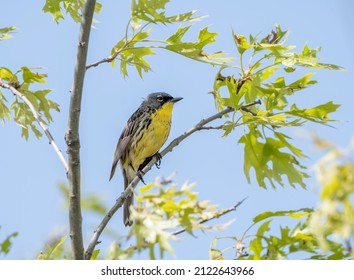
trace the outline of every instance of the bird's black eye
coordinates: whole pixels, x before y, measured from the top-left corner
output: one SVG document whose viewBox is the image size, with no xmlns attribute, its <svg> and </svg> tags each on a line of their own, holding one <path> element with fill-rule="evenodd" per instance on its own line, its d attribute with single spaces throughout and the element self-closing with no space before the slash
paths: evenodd
<svg viewBox="0 0 354 280">
<path fill-rule="evenodd" d="M 162 102 L 163 100 L 163 96 L 162 95 L 158 95 L 157 97 L 157 101 Z"/>
</svg>

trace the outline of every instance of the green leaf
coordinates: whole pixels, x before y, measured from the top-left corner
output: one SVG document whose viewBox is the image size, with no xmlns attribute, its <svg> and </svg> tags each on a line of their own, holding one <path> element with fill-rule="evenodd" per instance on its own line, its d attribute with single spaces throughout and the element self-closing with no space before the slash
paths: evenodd
<svg viewBox="0 0 354 280">
<path fill-rule="evenodd" d="M 85 3 L 85 0 L 46 0 L 45 4 L 42 9 L 44 13 L 50 13 L 52 16 L 54 21 L 58 24 L 61 19 L 64 19 L 64 16 L 63 11 L 70 15 L 71 18 L 76 22 L 81 22 L 82 9 Z M 99 13 L 102 9 L 102 5 L 98 2 L 96 2 L 95 7 L 95 13 Z"/>
<path fill-rule="evenodd" d="M 145 21 L 153 23 L 160 22 L 164 23 L 167 22 L 164 10 L 165 10 L 165 5 L 170 1 L 168 0 L 133 0 L 132 2 L 131 9 L 132 17 L 135 17 Z"/>
<path fill-rule="evenodd" d="M 102 8 L 102 4 L 96 1 L 95 6 L 95 13 L 98 14 L 101 12 Z"/>
<path fill-rule="evenodd" d="M 52 255 L 54 255 L 58 249 L 62 246 L 62 244 L 66 241 L 67 235 L 64 236 L 58 240 L 58 241 L 55 245 L 50 252 L 49 257 Z"/>
<path fill-rule="evenodd" d="M 207 45 L 215 42 L 216 41 L 215 39 L 218 35 L 218 33 L 214 32 L 209 32 L 208 27 L 204 27 L 200 32 L 198 38 L 198 42 L 196 45 L 197 48 L 201 49 L 205 47 Z"/>
<path fill-rule="evenodd" d="M 264 173 L 268 172 L 270 171 L 268 167 L 262 165 L 262 161 L 263 149 L 264 144 L 257 141 L 257 138 L 261 137 L 261 136 L 258 130 L 254 129 L 249 132 L 249 133 L 244 135 L 239 139 L 238 143 L 244 144 L 244 172 L 247 180 L 250 184 L 250 169 L 253 167 L 256 173 L 256 177 L 257 181 L 261 187 L 266 188 L 264 181 Z M 261 170 L 264 168 L 263 174 L 262 175 Z M 256 171 L 259 170 L 259 172 Z"/>
<path fill-rule="evenodd" d="M 274 134 L 282 143 L 283 144 L 296 156 L 302 157 L 306 157 L 301 150 L 293 145 L 287 141 L 287 139 L 291 139 L 290 137 L 282 133 L 278 132 L 274 132 Z"/>
<path fill-rule="evenodd" d="M 209 256 L 210 260 L 224 260 L 225 258 L 223 256 L 222 251 L 221 251 L 217 249 L 211 248 L 209 251 Z"/>
<path fill-rule="evenodd" d="M 48 76 L 45 74 L 41 74 L 33 72 L 30 68 L 26 67 L 23 67 L 21 68 L 22 72 L 23 82 L 24 84 L 39 83 L 44 83 L 46 82 L 45 78 Z M 35 69 L 39 69 L 37 68 L 32 68 Z"/>
<path fill-rule="evenodd" d="M 208 31 L 208 27 L 203 28 L 199 33 L 198 37 L 198 41 L 192 42 L 186 42 L 182 41 L 183 38 L 191 26 L 187 26 L 178 29 L 175 34 L 166 39 L 166 49 L 195 60 L 202 62 L 208 63 L 214 65 L 223 65 L 227 62 L 231 61 L 233 59 L 224 56 L 226 55 L 222 52 L 209 53 L 205 52 L 203 48 L 207 45 L 215 42 L 215 39 L 218 34 L 214 33 Z"/>
<path fill-rule="evenodd" d="M 302 118 L 307 120 L 310 121 L 318 123 L 325 123 L 329 121 L 330 121 L 329 114 L 335 112 L 340 106 L 339 104 L 335 104 L 331 101 L 326 103 L 312 108 L 306 109 L 299 109 L 294 103 L 291 107 L 289 111 L 285 112 L 286 114 Z"/>
<path fill-rule="evenodd" d="M 120 57 L 120 69 L 123 76 L 124 77 L 128 76 L 127 65 L 134 66 L 137 70 L 141 78 L 142 76 L 142 71 L 147 72 L 151 70 L 149 63 L 143 58 L 146 56 L 155 54 L 153 50 L 149 47 L 135 47 L 135 44 L 140 42 L 148 37 L 151 29 L 144 32 L 142 31 L 137 32 L 133 37 L 127 41 L 125 38 L 121 40 L 112 48 L 111 55 L 115 57 L 119 55 Z M 114 66 L 114 59 L 112 62 L 112 66 Z"/>
<path fill-rule="evenodd" d="M 219 249 L 214 248 L 218 239 L 216 238 L 214 238 L 211 243 L 210 245 L 209 254 L 209 259 L 212 260 L 224 260 L 224 259 L 222 251 L 218 250 Z"/>
<path fill-rule="evenodd" d="M 51 122 L 52 120 L 51 110 L 59 111 L 59 105 L 46 97 L 52 90 L 40 90 L 34 91 L 30 90 L 31 86 L 38 83 L 42 84 L 46 82 L 46 74 L 35 72 L 38 68 L 33 68 L 23 67 L 15 73 L 8 69 L 3 67 L 4 68 L 0 68 L 0 78 L 8 82 L 8 84 L 12 86 L 20 92 L 32 105 L 39 115 L 44 114 L 40 120 L 45 124 Z M 0 91 L 0 119 L 4 122 L 5 118 L 10 120 L 10 111 L 13 110 L 14 120 L 22 129 L 22 136 L 28 139 L 29 135 L 29 129 L 34 133 L 37 138 L 42 137 L 42 132 L 39 131 L 36 126 L 36 120 L 33 113 L 25 102 L 18 96 L 15 97 L 16 99 L 8 109 L 5 104 L 6 100 Z M 22 82 L 20 82 L 18 77 L 22 74 Z"/>
<path fill-rule="evenodd" d="M 245 36 L 241 35 L 236 35 L 233 30 L 232 32 L 233 38 L 236 45 L 238 51 L 241 56 L 246 50 L 252 48 L 252 44 L 251 46 L 247 41 L 247 38 Z"/>
<path fill-rule="evenodd" d="M 11 33 L 16 30 L 16 27 L 12 26 L 8 27 L 0 28 L 0 41 L 2 40 L 6 40 L 11 38 Z"/>
<path fill-rule="evenodd" d="M 63 247 L 64 242 L 66 241 L 67 235 L 64 236 L 54 243 L 54 245 L 48 245 L 47 243 L 45 251 L 40 253 L 37 258 L 37 259 L 42 260 L 57 260 L 62 254 L 64 250 Z"/>
<path fill-rule="evenodd" d="M 313 80 L 311 80 L 311 77 L 315 74 L 313 73 L 309 73 L 292 83 L 287 86 L 289 88 L 294 91 L 303 89 L 311 85 L 313 85 L 317 83 L 317 81 Z"/>
<path fill-rule="evenodd" d="M 150 183 L 150 184 L 145 185 L 139 188 L 139 192 L 142 193 L 146 192 L 152 189 L 155 185 L 154 183 Z"/>
<path fill-rule="evenodd" d="M 280 68 L 276 66 L 271 66 L 273 67 L 269 67 L 265 69 L 261 72 L 261 78 L 262 76 L 261 80 L 262 82 L 273 76 L 274 76 L 275 72 Z"/>
<path fill-rule="evenodd" d="M 32 112 L 31 112 L 26 104 L 22 102 L 16 101 L 15 101 L 10 105 L 10 110 L 13 110 L 14 114 L 14 120 L 17 124 L 21 126 L 22 130 L 22 132 L 21 136 L 28 140 L 29 135 L 28 130 L 30 128 L 37 138 L 40 138 L 43 134 L 38 130 L 34 124 L 36 120 L 35 119 Z"/>
<path fill-rule="evenodd" d="M 8 107 L 6 105 L 7 100 L 6 99 L 0 90 L 0 118 L 3 124 L 7 118 L 7 120 L 10 120 L 10 111 Z"/>
<path fill-rule="evenodd" d="M 166 22 L 169 23 L 186 22 L 192 22 L 201 20 L 204 16 L 193 17 L 197 11 L 198 10 L 192 10 L 192 11 L 184 13 L 166 17 Z"/>
<path fill-rule="evenodd" d="M 266 188 L 266 178 L 274 189 L 277 183 L 282 186 L 284 186 L 283 177 L 287 178 L 289 184 L 293 187 L 299 185 L 305 189 L 305 185 L 303 179 L 308 177 L 308 175 L 300 170 L 305 168 L 300 165 L 295 156 L 282 151 L 282 149 L 287 147 L 288 144 L 284 144 L 284 138 L 280 141 L 272 138 L 267 137 L 264 139 L 258 130 L 252 125 L 249 132 L 240 138 L 239 143 L 244 144 L 244 172 L 249 183 L 250 181 L 250 170 L 252 167 L 255 173 L 257 182 L 260 187 Z M 260 139 L 264 140 L 261 142 L 258 140 Z"/>
<path fill-rule="evenodd" d="M 238 91 L 239 85 L 239 81 L 232 76 L 225 78 L 225 83 L 229 93 L 229 98 L 223 98 L 223 106 L 233 107 L 236 111 L 237 110 L 242 106 L 241 98 L 242 99 L 245 93 L 245 90 Z"/>
<path fill-rule="evenodd" d="M 18 236 L 18 232 L 15 232 L 7 236 L 5 240 L 0 243 L 0 254 L 3 253 L 1 254 L 7 255 L 10 251 L 12 244 L 12 239 Z"/>
<path fill-rule="evenodd" d="M 302 218 L 309 215 L 313 212 L 313 209 L 309 208 L 303 208 L 296 210 L 276 211 L 275 212 L 269 211 L 263 212 L 255 217 L 253 220 L 254 223 L 257 223 L 264 220 L 272 217 L 287 216 L 294 218 Z"/>
<path fill-rule="evenodd" d="M 177 44 L 182 43 L 182 39 L 183 37 L 189 29 L 190 29 L 191 25 L 187 26 L 178 28 L 176 32 L 173 35 L 166 39 L 166 41 L 169 45 L 173 45 Z"/>
<path fill-rule="evenodd" d="M 123 62 L 123 66 L 121 65 L 121 70 L 123 74 L 127 74 L 126 67 L 127 63 L 129 65 L 135 66 L 138 72 L 140 77 L 142 77 L 142 71 L 147 72 L 151 70 L 149 63 L 144 59 L 144 56 L 156 54 L 148 47 L 141 47 L 137 48 L 127 49 L 121 52 L 121 63 Z"/>
<path fill-rule="evenodd" d="M 131 11 L 133 22 L 137 22 L 137 19 L 152 23 L 158 23 L 167 24 L 181 22 L 191 22 L 199 20 L 204 16 L 199 16 L 195 17 L 196 10 L 192 10 L 192 11 L 168 16 L 166 15 L 165 8 L 166 4 L 170 2 L 169 0 L 132 0 Z"/>
<path fill-rule="evenodd" d="M 292 155 L 288 153 L 279 150 L 286 146 L 282 142 L 275 139 L 270 138 L 266 138 L 266 142 L 264 146 L 263 154 L 265 163 L 272 162 L 272 167 L 274 174 L 273 173 L 274 178 L 279 184 L 283 186 L 283 183 L 281 177 L 285 175 L 287 178 L 289 183 L 292 187 L 296 187 L 297 184 L 304 188 L 306 187 L 305 182 L 304 184 L 303 179 L 308 177 L 308 175 L 297 168 L 298 167 L 304 170 L 304 167 L 300 165 L 297 159 Z"/>
<path fill-rule="evenodd" d="M 147 31 L 141 31 L 141 30 L 135 34 L 133 38 L 132 37 L 132 41 L 128 40 L 130 42 L 129 45 L 130 46 L 134 45 L 135 43 L 143 40 L 149 37 L 149 35 L 152 29 L 148 29 Z"/>
<path fill-rule="evenodd" d="M 63 2 L 65 1 L 63 0 L 46 0 L 46 2 L 43 8 L 43 12 L 47 13 L 51 13 L 56 23 L 58 23 L 60 19 L 64 19 L 64 17 L 62 13 L 60 5 L 62 1 Z"/>
<path fill-rule="evenodd" d="M 288 31 L 283 31 L 278 23 L 275 26 L 275 30 L 272 30 L 271 33 L 261 40 L 261 43 L 276 44 L 284 44 L 286 39 L 286 36 L 288 33 Z M 284 36 L 285 38 L 283 41 Z"/>
<path fill-rule="evenodd" d="M 90 259 L 91 260 L 96 260 L 100 252 L 100 249 L 95 249 L 97 250 L 94 250 Z"/>
<path fill-rule="evenodd" d="M 43 112 L 48 122 L 50 122 L 52 121 L 52 117 L 50 111 L 52 109 L 59 111 L 59 106 L 58 104 L 47 99 L 46 95 L 52 91 L 50 90 L 38 90 L 40 91 L 35 91 L 33 94 L 36 99 L 37 99 L 38 105 L 38 111 Z"/>
<path fill-rule="evenodd" d="M 335 70 L 343 70 L 343 68 L 339 66 L 332 64 L 320 63 L 318 58 L 315 57 L 311 55 L 310 56 L 306 56 L 298 54 L 294 52 L 288 52 L 290 53 L 285 53 L 276 57 L 275 61 L 276 65 L 277 63 L 281 63 L 282 64 L 288 68 L 294 68 L 296 65 L 304 67 L 311 68 Z"/>
<path fill-rule="evenodd" d="M 269 96 L 274 95 L 278 98 L 282 97 L 285 95 L 293 95 L 294 93 L 295 92 L 306 88 L 317 83 L 317 81 L 313 80 L 311 80 L 311 77 L 315 74 L 313 73 L 309 73 L 295 81 L 287 85 L 284 77 L 278 77 L 273 83 L 269 84 L 264 84 L 265 88 L 260 88 L 261 91 Z"/>
<path fill-rule="evenodd" d="M 273 220 L 269 220 L 265 222 L 260 226 L 259 227 L 256 234 L 258 237 L 262 237 L 266 234 L 264 233 L 267 232 L 270 230 L 270 226 L 269 226 L 272 221 Z"/>
<path fill-rule="evenodd" d="M 257 47 L 254 49 L 257 51 L 268 51 L 270 52 L 272 56 L 278 57 L 286 53 L 286 52 L 295 48 L 295 46 L 293 45 L 284 46 L 283 44 L 276 44 L 260 43 L 262 44 L 257 44 Z"/>
<path fill-rule="evenodd" d="M 322 49 L 320 48 L 312 49 L 311 50 L 307 44 L 305 44 L 302 51 L 302 55 L 305 57 L 317 57 L 317 52 L 318 52 Z"/>
<path fill-rule="evenodd" d="M 248 249 L 254 252 L 253 260 L 258 260 L 262 258 L 262 252 L 264 248 L 262 242 L 264 236 L 266 232 L 270 230 L 269 224 L 271 223 L 271 220 L 264 222 L 258 229 L 256 234 L 256 238 L 255 238 L 251 241 Z"/>
<path fill-rule="evenodd" d="M 10 83 L 12 83 L 18 81 L 16 75 L 12 73 L 13 72 L 9 69 L 4 67 L 1 67 L 0 70 L 0 77 L 1 79 Z"/>
</svg>

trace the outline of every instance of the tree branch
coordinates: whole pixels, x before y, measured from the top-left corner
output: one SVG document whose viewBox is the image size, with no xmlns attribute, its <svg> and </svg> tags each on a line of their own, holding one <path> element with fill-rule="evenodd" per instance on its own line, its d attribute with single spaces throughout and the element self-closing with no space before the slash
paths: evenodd
<svg viewBox="0 0 354 280">
<path fill-rule="evenodd" d="M 72 247 L 74 259 L 84 259 L 84 252 L 82 232 L 82 223 L 80 193 L 80 152 L 79 129 L 79 123 L 81 107 L 81 103 L 84 80 L 86 67 L 87 53 L 89 43 L 89 39 L 92 22 L 96 0 L 86 0 L 83 11 L 77 50 L 76 66 L 75 66 L 73 87 L 71 95 L 67 130 L 65 138 L 68 148 L 68 157 L 69 167 L 68 171 L 69 189 L 69 211 L 70 233 Z"/>
<path fill-rule="evenodd" d="M 65 158 L 62 153 L 53 137 L 48 128 L 43 121 L 40 114 L 39 113 L 25 95 L 19 91 L 14 87 L 6 83 L 2 82 L 1 78 L 0 80 L 0 86 L 9 90 L 16 96 L 20 98 L 30 109 L 35 119 L 41 128 L 44 132 L 49 141 L 49 144 L 51 144 L 54 150 L 62 164 L 67 172 L 68 170 L 68 164 Z"/>
<path fill-rule="evenodd" d="M 116 201 L 116 202 L 108 212 L 103 219 L 95 231 L 86 251 L 85 258 L 88 261 L 91 257 L 94 249 L 98 242 L 99 237 L 111 218 L 118 209 L 121 208 L 125 200 L 133 191 L 136 186 L 140 180 L 137 175 L 121 195 Z M 205 125 L 215 120 L 224 116 L 224 115 L 234 111 L 235 110 L 230 107 L 208 118 L 202 120 L 193 127 L 175 139 L 160 153 L 161 157 L 165 155 L 170 152 L 184 140 L 192 134 L 197 131 L 203 130 Z M 157 157 L 153 157 L 151 161 L 147 164 L 143 170 L 142 169 L 143 175 L 147 173 L 157 161 Z M 257 101 L 244 105 L 243 108 L 245 108 L 256 105 L 261 103 L 258 99 Z"/>
<path fill-rule="evenodd" d="M 198 223 L 201 224 L 202 224 L 210 221 L 214 219 L 219 218 L 222 216 L 227 214 L 233 211 L 237 211 L 235 210 L 249 197 L 246 197 L 240 201 L 235 205 L 234 206 L 227 209 L 225 209 L 221 211 L 216 215 L 210 218 L 206 219 L 203 220 Z M 177 231 L 172 234 L 174 235 L 178 235 L 186 231 L 186 229 L 184 228 L 182 229 Z"/>
<path fill-rule="evenodd" d="M 94 63 L 86 65 L 86 70 L 87 70 L 92 67 L 96 67 L 103 63 L 109 63 L 113 61 L 118 55 L 121 52 L 119 51 L 108 57 Z"/>
</svg>

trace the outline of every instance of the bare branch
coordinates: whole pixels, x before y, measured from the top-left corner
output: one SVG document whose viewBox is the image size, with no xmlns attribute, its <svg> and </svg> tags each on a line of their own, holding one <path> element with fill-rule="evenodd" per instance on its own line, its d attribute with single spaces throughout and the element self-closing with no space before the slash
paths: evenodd
<svg viewBox="0 0 354 280">
<path fill-rule="evenodd" d="M 87 52 L 89 43 L 89 39 L 92 22 L 96 0 L 86 0 L 83 11 L 77 51 L 77 57 L 74 75 L 74 79 L 73 88 L 71 94 L 69 113 L 67 130 L 65 138 L 68 148 L 68 159 L 69 167 L 68 171 L 69 189 L 69 211 L 70 233 L 72 247 L 74 259 L 84 259 L 84 252 L 82 232 L 82 221 L 80 199 L 81 195 L 80 190 L 80 152 L 79 129 L 79 121 L 80 117 L 82 93 L 86 68 Z"/>
<path fill-rule="evenodd" d="M 94 250 L 95 246 L 99 243 L 98 240 L 102 232 L 115 212 L 122 206 L 125 200 L 133 191 L 136 186 L 140 180 L 137 175 L 121 195 L 116 201 L 116 202 L 109 211 L 103 219 L 95 231 L 92 239 L 89 244 L 85 255 L 85 259 L 90 259 Z M 202 130 L 205 125 L 215 120 L 224 116 L 224 115 L 234 111 L 235 110 L 230 107 L 208 118 L 202 120 L 193 127 L 175 139 L 160 153 L 161 157 L 165 155 L 170 152 L 177 146 L 185 139 L 195 132 Z M 151 161 L 146 165 L 142 172 L 146 174 L 158 160 L 156 157 L 153 157 Z M 259 104 L 259 100 L 243 106 L 245 108 Z"/>
<path fill-rule="evenodd" d="M 120 52 L 121 51 L 117 51 L 117 52 L 110 56 L 94 63 L 87 65 L 86 66 L 86 70 L 87 70 L 92 67 L 96 67 L 103 63 L 109 63 L 113 61 L 117 57 Z"/>
<path fill-rule="evenodd" d="M 21 99 L 30 109 L 35 119 L 44 132 L 49 141 L 58 157 L 64 167 L 66 172 L 68 171 L 68 164 L 63 154 L 62 153 L 53 137 L 48 128 L 43 121 L 40 114 L 37 111 L 33 105 L 24 94 L 19 91 L 14 87 L 6 83 L 2 82 L 1 78 L 0 81 L 0 87 L 2 87 L 10 90 L 13 94 Z"/>
<path fill-rule="evenodd" d="M 190 136 L 192 134 L 197 131 L 203 130 L 206 124 L 207 124 L 217 119 L 222 117 L 227 114 L 234 111 L 234 109 L 230 107 L 228 107 L 222 111 L 206 119 L 201 120 L 201 121 L 189 130 L 184 133 L 180 136 L 174 139 L 160 154 L 163 156 L 169 152 L 171 152 L 173 149 L 175 147 L 186 138 Z M 257 101 L 247 104 L 241 107 L 242 111 L 244 109 L 261 103 L 258 99 Z M 152 160 L 155 161 L 155 159 Z"/>
<path fill-rule="evenodd" d="M 225 209 L 221 211 L 216 215 L 212 217 L 201 221 L 199 224 L 202 224 L 210 221 L 214 219 L 219 218 L 222 216 L 227 214 L 233 211 L 237 211 L 235 210 L 249 197 L 246 197 L 240 201 L 235 205 L 234 206 L 227 209 Z M 186 229 L 182 229 L 173 233 L 173 235 L 178 235 L 186 231 Z"/>
<path fill-rule="evenodd" d="M 203 130 L 222 130 L 224 127 L 224 125 L 220 125 L 218 126 L 204 126 L 200 129 Z"/>
</svg>

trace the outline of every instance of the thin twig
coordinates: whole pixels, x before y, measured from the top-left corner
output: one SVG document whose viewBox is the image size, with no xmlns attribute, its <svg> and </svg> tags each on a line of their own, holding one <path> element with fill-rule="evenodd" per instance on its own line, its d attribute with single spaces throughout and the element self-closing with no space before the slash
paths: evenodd
<svg viewBox="0 0 354 280">
<path fill-rule="evenodd" d="M 225 209 L 221 211 L 216 215 L 210 218 L 206 219 L 203 220 L 198 223 L 201 224 L 202 224 L 210 221 L 217 218 L 221 218 L 220 217 L 229 213 L 236 210 L 248 197 L 245 197 L 244 199 L 240 201 L 235 205 L 234 206 L 227 209 Z M 178 235 L 186 231 L 185 227 L 184 229 L 179 230 L 173 233 L 173 235 Z"/>
<path fill-rule="evenodd" d="M 96 67 L 103 63 L 109 63 L 113 61 L 118 55 L 121 52 L 119 51 L 116 52 L 112 55 L 108 57 L 94 63 L 90 64 L 86 66 L 86 70 L 87 70 L 92 67 Z"/>
<path fill-rule="evenodd" d="M 221 125 L 217 126 L 203 126 L 201 130 L 220 130 L 224 128 L 224 125 Z"/>
<path fill-rule="evenodd" d="M 116 201 L 115 203 L 105 216 L 95 231 L 93 236 L 86 250 L 85 259 L 90 259 L 92 255 L 94 249 L 98 242 L 99 237 L 111 218 L 118 209 L 121 208 L 125 200 L 133 191 L 136 186 L 140 180 L 137 175 L 121 195 Z M 177 146 L 185 139 L 195 132 L 202 130 L 205 125 L 235 110 L 233 108 L 229 107 L 218 113 L 213 115 L 208 118 L 202 120 L 193 127 L 175 139 L 160 153 L 161 157 L 165 155 L 170 152 Z M 142 171 L 144 175 L 148 172 L 157 161 L 157 157 L 153 157 L 152 159 L 145 167 Z M 242 106 L 245 108 L 259 104 L 259 100 Z"/>
<path fill-rule="evenodd" d="M 80 179 L 80 150 L 79 127 L 82 95 L 86 68 L 87 55 L 90 33 L 96 0 L 87 0 L 84 6 L 81 23 L 74 76 L 73 88 L 71 94 L 67 130 L 65 138 L 67 145 L 68 160 L 69 168 L 68 174 L 69 188 L 69 212 L 70 232 L 71 242 L 74 259 L 84 259 L 84 251 L 82 231 L 81 200 Z"/>
<path fill-rule="evenodd" d="M 92 67 L 96 67 L 103 63 L 109 63 L 116 59 L 119 54 L 123 51 L 130 50 L 129 46 L 134 40 L 139 33 L 135 34 L 130 40 L 128 40 L 127 35 L 129 25 L 132 19 L 130 19 L 126 27 L 126 31 L 125 38 L 126 42 L 123 47 L 122 47 L 114 52 L 113 54 L 108 57 L 94 63 L 87 65 L 86 66 L 86 70 L 87 70 Z M 142 27 L 140 31 L 142 31 L 151 23 L 149 22 L 148 22 Z M 130 49 L 135 49 L 139 48 L 141 47 L 134 47 Z M 144 48 L 146 47 L 142 47 L 140 48 Z"/>
<path fill-rule="evenodd" d="M 66 172 L 68 171 L 68 164 L 63 154 L 62 153 L 53 137 L 48 128 L 43 121 L 41 116 L 39 113 L 25 95 L 19 91 L 14 87 L 6 83 L 4 83 L 0 78 L 0 87 L 2 87 L 10 90 L 13 94 L 21 99 L 30 109 L 35 119 L 44 132 L 55 152 L 64 167 Z"/>
</svg>

